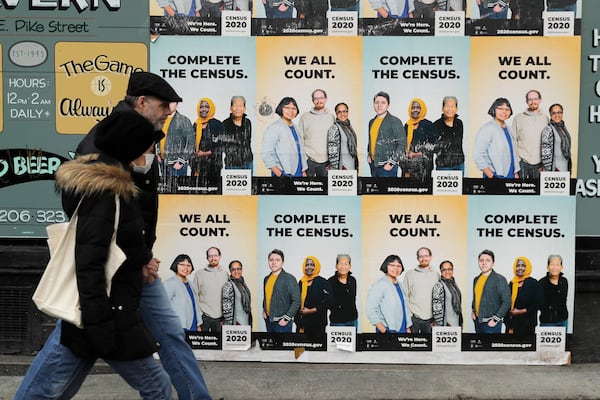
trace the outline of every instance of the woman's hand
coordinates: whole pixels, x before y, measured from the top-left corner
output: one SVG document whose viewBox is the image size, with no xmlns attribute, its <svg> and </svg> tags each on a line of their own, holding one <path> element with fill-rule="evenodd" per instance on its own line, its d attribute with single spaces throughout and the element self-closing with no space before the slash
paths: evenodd
<svg viewBox="0 0 600 400">
<path fill-rule="evenodd" d="M 286 320 L 282 318 L 282 319 L 279 320 L 278 323 L 279 326 L 284 327 L 288 325 L 289 321 Z"/>
<path fill-rule="evenodd" d="M 383 169 L 386 171 L 391 171 L 393 169 L 393 165 L 390 163 L 386 163 L 383 165 Z"/>
<path fill-rule="evenodd" d="M 385 333 L 387 330 L 384 324 L 382 323 L 377 323 L 375 325 L 378 331 L 382 333 Z"/>
<path fill-rule="evenodd" d="M 488 326 L 492 328 L 495 328 L 493 327 L 497 326 L 498 323 L 499 322 L 494 319 L 490 319 L 487 323 Z"/>
<path fill-rule="evenodd" d="M 316 307 L 314 308 L 309 308 L 305 307 L 299 311 L 303 315 L 307 315 L 316 313 L 317 311 Z"/>
<path fill-rule="evenodd" d="M 511 315 L 522 315 L 527 313 L 527 309 L 525 308 L 521 309 L 513 308 L 510 312 Z"/>
<path fill-rule="evenodd" d="M 271 168 L 272 173 L 277 177 L 280 177 L 282 174 L 282 170 L 275 166 Z"/>
</svg>

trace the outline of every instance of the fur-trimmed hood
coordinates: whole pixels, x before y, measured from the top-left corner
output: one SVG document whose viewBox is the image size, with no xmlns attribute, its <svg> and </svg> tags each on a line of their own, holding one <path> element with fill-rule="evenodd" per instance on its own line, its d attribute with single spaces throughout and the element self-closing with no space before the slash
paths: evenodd
<svg viewBox="0 0 600 400">
<path fill-rule="evenodd" d="M 73 194 L 77 197 L 84 195 L 91 195 L 98 194 L 102 192 L 113 192 L 126 201 L 138 195 L 138 190 L 132 178 L 130 171 L 126 170 L 119 162 L 111 163 L 107 162 L 103 159 L 99 161 L 99 157 L 105 157 L 98 154 L 90 154 L 64 163 L 59 167 L 55 175 L 57 191 L 68 192 Z"/>
</svg>

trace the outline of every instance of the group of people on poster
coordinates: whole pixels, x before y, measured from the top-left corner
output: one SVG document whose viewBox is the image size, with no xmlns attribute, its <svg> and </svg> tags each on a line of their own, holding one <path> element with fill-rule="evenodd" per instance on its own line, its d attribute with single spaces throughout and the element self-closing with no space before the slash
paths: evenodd
<svg viewBox="0 0 600 400">
<path fill-rule="evenodd" d="M 473 279 L 471 312 L 470 317 L 477 334 L 504 333 L 525 336 L 534 336 L 536 326 L 567 326 L 569 314 L 567 308 L 568 283 L 562 272 L 562 256 L 549 255 L 546 275 L 538 281 L 532 277 L 532 264 L 526 256 L 515 257 L 513 268 L 513 277 L 509 280 L 494 270 L 495 252 L 485 249 L 478 254 L 478 263 L 481 273 Z M 463 314 L 463 295 L 454 277 L 454 264 L 449 260 L 441 261 L 438 272 L 431 264 L 432 252 L 427 246 L 417 249 L 418 266 L 407 271 L 400 257 L 392 254 L 386 257 L 379 268 L 384 275 L 372 283 L 367 293 L 365 312 L 366 318 L 378 333 L 408 333 L 431 334 L 433 326 L 465 327 L 466 318 Z M 306 256 L 302 262 L 302 276 L 298 281 L 293 274 L 284 269 L 285 255 L 282 250 L 274 249 L 268 253 L 269 274 L 263 280 L 262 316 L 267 332 L 292 332 L 295 324 L 295 332 L 314 337 L 324 334 L 327 326 L 352 326 L 358 329 L 357 282 L 351 272 L 351 255 L 337 254 L 334 275 L 327 279 L 321 276 L 321 262 L 316 256 Z M 230 261 L 228 271 L 220 265 L 221 253 L 217 247 L 210 247 L 206 252 L 208 264 L 191 275 L 194 270 L 192 259 L 187 254 L 179 254 L 170 266 L 175 275 L 164 282 L 169 298 L 181 321 L 182 328 L 189 331 L 220 332 L 222 325 L 252 325 L 252 298 L 249 287 L 244 280 L 242 262 L 238 260 Z"/>
<path fill-rule="evenodd" d="M 479 13 L 479 18 L 505 20 L 508 18 L 515 21 L 522 26 L 534 26 L 541 21 L 544 11 L 567 11 L 576 12 L 577 0 L 475 0 L 476 5 Z"/>
<path fill-rule="evenodd" d="M 538 281 L 530 276 L 532 269 L 531 263 L 527 257 L 516 257 L 513 268 L 514 276 L 508 284 L 505 277 L 493 270 L 495 255 L 491 250 L 482 250 L 478 257 L 478 262 L 481 273 L 473 279 L 473 298 L 470 316 L 477 334 L 501 333 L 503 322 L 505 326 L 505 333 L 522 336 L 533 335 L 539 319 L 540 326 L 567 326 L 568 321 L 567 300 L 568 284 L 562 273 L 562 257 L 558 255 L 549 255 L 546 276 Z M 368 292 L 366 310 L 368 320 L 379 333 L 431 333 L 432 326 L 453 326 L 464 327 L 462 308 L 462 294 L 453 276 L 454 266 L 450 260 L 440 262 L 440 274 L 429 265 L 432 256 L 430 248 L 422 247 L 417 252 L 418 266 L 406 272 L 403 282 L 399 279 L 404 270 L 401 258 L 396 255 L 387 255 L 379 269 L 385 274 L 371 286 Z"/>
<path fill-rule="evenodd" d="M 321 89 L 315 89 L 311 96 L 314 107 L 301 115 L 296 99 L 289 97 L 283 98 L 276 107 L 275 112 L 279 117 L 266 128 L 263 137 L 261 153 L 261 157 L 264 164 L 271 172 L 271 176 L 293 176 L 326 177 L 329 169 L 350 170 L 356 170 L 358 166 L 358 160 L 357 135 L 350 121 L 348 104 L 341 102 L 334 107 L 335 116 L 326 108 L 327 100 L 327 93 Z M 297 123 L 293 120 L 300 115 Z"/>
<path fill-rule="evenodd" d="M 433 170 L 457 170 L 465 172 L 465 156 L 463 149 L 464 124 L 458 115 L 458 98 L 446 95 L 442 100 L 442 116 L 433 122 L 427 118 L 427 106 L 422 99 L 416 98 L 409 101 L 407 122 L 403 124 L 401 119 L 389 113 L 390 97 L 388 93 L 381 91 L 373 97 L 373 107 L 376 115 L 368 123 L 367 160 L 372 177 L 402 177 L 420 181 L 429 181 Z M 481 127 L 476 134 L 472 155 L 474 162 L 486 178 L 518 178 L 538 180 L 542 171 L 571 171 L 571 136 L 563 119 L 564 108 L 556 102 L 550 106 L 547 115 L 541 108 L 541 93 L 537 89 L 526 92 L 527 109 L 513 117 L 512 127 L 508 122 L 514 112 L 507 98 L 497 98 L 487 112 L 492 119 Z M 265 166 L 271 170 L 273 176 L 309 176 L 326 177 L 328 170 L 341 169 L 350 170 L 358 168 L 357 134 L 349 121 L 349 109 L 347 103 L 338 103 L 335 107 L 335 116 L 329 113 L 326 107 L 327 95 L 324 90 L 318 89 L 311 93 L 314 107 L 293 121 L 300 114 L 296 100 L 290 97 L 283 98 L 275 110 L 280 118 L 268 126 L 264 134 L 261 156 Z"/>
<path fill-rule="evenodd" d="M 251 145 L 252 125 L 246 114 L 246 99 L 242 96 L 232 96 L 230 103 L 230 116 L 221 122 L 215 118 L 216 106 L 211 98 L 200 98 L 197 104 L 197 118 L 193 123 L 184 115 L 177 110 L 167 118 L 163 130 L 166 136 L 157 146 L 156 152 L 160 162 L 160 169 L 165 181 L 169 183 L 169 177 L 191 176 L 197 178 L 200 186 L 216 186 L 221 180 L 221 169 L 248 169 L 252 170 L 253 156 Z"/>
<path fill-rule="evenodd" d="M 563 120 L 564 108 L 560 103 L 553 103 L 548 110 L 550 117 L 541 109 L 542 93 L 537 90 L 529 90 L 525 96 L 527 107 L 525 111 L 514 116 L 511 127 L 507 122 L 513 115 L 513 110 L 508 98 L 497 98 L 489 108 L 488 114 L 492 119 L 481 127 L 476 134 L 473 150 L 473 160 L 485 178 L 520 178 L 532 180 L 539 179 L 541 171 L 558 172 L 570 172 L 572 167 L 571 152 L 571 146 L 572 138 Z"/>
<path fill-rule="evenodd" d="M 368 137 L 366 151 L 370 174 L 374 177 L 401 177 L 423 182 L 430 180 L 433 170 L 458 170 L 464 174 L 466 157 L 463 150 L 464 128 L 458 113 L 458 99 L 454 96 L 444 96 L 441 101 L 442 114 L 435 122 L 427 118 L 428 107 L 422 99 L 414 98 L 409 101 L 406 123 L 390 113 L 390 95 L 380 90 L 373 98 L 374 117 L 368 122 Z M 560 103 L 553 103 L 546 112 L 541 107 L 542 95 L 539 90 L 533 89 L 524 94 L 527 106 L 524 112 L 514 115 L 510 100 L 502 97 L 495 99 L 488 111 L 491 120 L 481 126 L 475 135 L 471 158 L 484 178 L 518 178 L 538 181 L 541 171 L 570 172 L 572 168 L 572 138 L 563 118 L 564 108 Z M 324 89 L 315 89 L 310 96 L 314 107 L 302 113 L 294 97 L 283 97 L 275 108 L 276 120 L 269 124 L 263 133 L 260 158 L 273 177 L 327 177 L 329 170 L 358 170 L 361 154 L 358 144 L 361 132 L 351 124 L 350 116 L 351 110 L 346 102 L 338 102 L 331 113 L 327 106 L 328 97 Z M 197 104 L 197 119 L 193 122 L 177 110 L 167 119 L 163 129 L 166 136 L 156 148 L 164 183 L 172 182 L 175 177 L 195 177 L 197 186 L 218 186 L 222 169 L 247 169 L 253 173 L 252 124 L 246 113 L 246 99 L 242 96 L 232 96 L 230 103 L 230 116 L 221 122 L 215 118 L 216 106 L 210 98 L 200 98 Z"/>
<path fill-rule="evenodd" d="M 277 118 L 262 133 L 260 160 L 273 177 L 327 177 L 330 170 L 357 170 L 364 154 L 359 146 L 361 137 L 366 136 L 366 159 L 371 177 L 399 177 L 421 182 L 430 181 L 433 170 L 465 171 L 465 164 L 468 158 L 464 151 L 464 125 L 458 114 L 459 100 L 450 94 L 441 99 L 441 116 L 435 120 L 428 119 L 428 106 L 421 98 L 413 98 L 408 102 L 406 123 L 389 111 L 391 99 L 388 93 L 380 91 L 373 98 L 374 117 L 368 122 L 368 132 L 363 133 L 352 124 L 350 117 L 352 111 L 347 102 L 337 102 L 332 111 L 327 107 L 328 97 L 324 89 L 315 89 L 311 95 L 313 107 L 302 113 L 294 97 L 283 97 L 273 111 Z M 489 107 L 488 114 L 491 119 L 480 127 L 475 134 L 470 157 L 484 178 L 518 178 L 538 181 L 541 171 L 572 172 L 572 137 L 563 118 L 565 111 L 560 103 L 552 103 L 546 111 L 542 106 L 542 92 L 533 88 L 525 93 L 526 110 L 515 114 L 508 98 L 498 97 Z M 197 119 L 193 122 L 177 110 L 167 118 L 163 130 L 166 137 L 155 147 L 166 192 L 175 191 L 174 183 L 178 177 L 192 177 L 196 186 L 219 186 L 223 169 L 247 169 L 254 175 L 255 160 L 252 148 L 252 124 L 246 113 L 246 99 L 242 96 L 233 96 L 230 101 L 228 118 L 222 121 L 215 118 L 216 107 L 211 97 L 200 98 L 197 104 Z"/>
<path fill-rule="evenodd" d="M 375 95 L 373 102 L 376 115 L 369 123 L 369 137 L 367 151 L 367 160 L 373 177 L 409 177 L 423 181 L 429 179 L 434 168 L 434 156 L 438 156 L 437 169 L 464 170 L 463 137 L 463 125 L 457 115 L 458 100 L 450 95 L 443 99 L 443 116 L 434 123 L 426 118 L 427 108 L 423 100 L 416 98 L 409 103 L 409 118 L 406 124 L 389 112 L 390 96 L 383 91 Z M 357 147 L 357 134 L 350 121 L 348 104 L 341 102 L 334 107 L 335 117 L 326 109 L 327 95 L 323 89 L 315 89 L 312 94 L 313 108 L 301 115 L 297 123 L 293 120 L 300 114 L 296 100 L 290 97 L 283 98 L 275 110 L 281 118 L 268 126 L 264 134 L 261 155 L 265 166 L 271 170 L 272 176 L 306 176 L 327 177 L 327 170 L 357 170 L 359 162 L 359 151 Z"/>
<path fill-rule="evenodd" d="M 472 0 L 471 18 L 504 20 L 511 19 L 523 26 L 534 26 L 542 20 L 543 11 L 569 11 L 576 12 L 577 0 Z M 331 0 L 327 2 L 321 2 L 313 0 L 262 0 L 266 18 L 296 18 L 317 21 L 325 17 L 328 11 L 360 11 L 360 0 Z M 377 18 L 425 18 L 434 19 L 436 11 L 463 11 L 467 10 L 466 0 L 369 0 L 369 5 L 377 14 Z M 252 11 L 253 4 L 252 0 L 156 0 L 158 7 L 162 8 L 165 16 L 179 16 L 213 18 L 220 18 L 222 10 L 243 11 Z"/>
<path fill-rule="evenodd" d="M 442 116 L 434 122 L 426 118 L 427 112 L 427 107 L 423 100 L 415 98 L 409 102 L 408 113 L 409 117 L 406 124 L 402 124 L 401 120 L 389 112 L 390 98 L 388 93 L 381 91 L 376 94 L 373 99 L 373 105 L 376 116 L 369 121 L 367 158 L 372 177 L 403 177 L 421 181 L 431 180 L 431 173 L 434 168 L 441 170 L 457 170 L 464 171 L 463 134 L 463 125 L 457 114 L 458 106 L 458 99 L 453 96 L 445 96 L 442 101 Z"/>
<path fill-rule="evenodd" d="M 252 0 L 204 0 L 156 0 L 158 7 L 162 8 L 165 16 L 180 16 L 193 17 L 216 18 L 220 18 L 222 10 L 241 11 L 252 11 Z"/>
<path fill-rule="evenodd" d="M 327 324 L 328 314 L 332 325 L 358 327 L 358 312 L 356 306 L 356 281 L 351 273 L 351 257 L 346 254 L 339 254 L 336 261 L 336 274 L 327 280 L 320 276 L 320 262 L 316 257 L 308 256 L 303 262 L 303 276 L 299 281 L 291 274 L 283 270 L 285 258 L 283 251 L 275 249 L 268 255 L 268 262 L 271 272 L 264 280 L 264 297 L 262 317 L 268 332 L 291 332 L 294 321 L 298 332 L 309 334 L 323 333 Z M 222 325 L 252 325 L 253 318 L 251 305 L 252 297 L 248 286 L 244 280 L 242 261 L 236 260 L 229 262 L 229 273 L 220 265 L 221 257 L 220 249 L 211 246 L 206 252 L 208 264 L 194 273 L 193 278 L 189 278 L 194 269 L 192 258 L 185 254 L 179 254 L 169 268 L 176 274 L 163 282 L 169 298 L 181 321 L 182 328 L 189 331 L 220 332 Z"/>
<path fill-rule="evenodd" d="M 216 247 L 210 247 L 206 252 L 207 265 L 195 272 L 192 279 L 188 279 L 194 271 L 193 261 L 188 254 L 179 254 L 173 261 L 170 268 L 175 275 L 165 280 L 164 285 L 173 306 L 180 319 L 182 328 L 188 331 L 221 332 L 221 325 L 252 325 L 251 296 L 250 291 L 244 280 L 242 261 L 234 260 L 229 263 L 228 271 L 220 265 L 221 259 L 221 250 Z"/>
</svg>

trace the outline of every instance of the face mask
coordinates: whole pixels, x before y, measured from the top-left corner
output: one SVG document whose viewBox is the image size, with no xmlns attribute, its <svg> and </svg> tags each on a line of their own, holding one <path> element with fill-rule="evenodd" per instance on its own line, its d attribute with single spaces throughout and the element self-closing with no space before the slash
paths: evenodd
<svg viewBox="0 0 600 400">
<path fill-rule="evenodd" d="M 134 163 L 133 164 L 133 168 L 134 172 L 142 174 L 146 174 L 151 168 L 152 164 L 154 160 L 154 154 L 144 154 L 145 158 L 145 162 L 146 161 L 144 166 L 139 166 Z"/>
</svg>

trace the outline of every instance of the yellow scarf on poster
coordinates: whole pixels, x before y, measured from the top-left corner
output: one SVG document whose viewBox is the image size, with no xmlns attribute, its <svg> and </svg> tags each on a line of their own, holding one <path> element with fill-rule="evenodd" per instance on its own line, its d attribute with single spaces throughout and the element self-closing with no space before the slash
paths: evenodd
<svg viewBox="0 0 600 400">
<path fill-rule="evenodd" d="M 269 276 L 265 285 L 265 311 L 267 315 L 270 315 L 270 305 L 273 292 L 275 283 L 279 275 L 277 274 L 271 273 Z"/>
<path fill-rule="evenodd" d="M 409 118 L 407 122 L 407 147 L 406 151 L 409 152 L 413 136 L 415 125 L 418 125 L 420 121 L 424 119 L 427 112 L 427 108 L 423 100 L 415 98 L 410 101 L 408 108 L 408 112 Z M 412 118 L 411 113 L 412 104 L 416 102 L 421 106 L 421 110 L 417 118 Z"/>
<path fill-rule="evenodd" d="M 197 113 L 198 117 L 195 122 L 196 122 L 196 138 L 195 149 L 198 150 L 202 135 L 203 125 L 213 118 L 216 112 L 216 109 L 214 103 L 211 99 L 207 98 L 200 98 L 197 104 Z M 200 117 L 200 107 L 202 102 L 206 102 L 209 106 L 209 110 L 208 115 L 204 118 Z"/>
<path fill-rule="evenodd" d="M 529 259 L 521 256 L 516 258 L 513 265 L 513 270 L 514 276 L 512 280 L 511 279 L 512 284 L 511 303 L 511 309 L 514 309 L 515 303 L 518 293 L 519 286 L 524 280 L 530 276 L 532 271 L 532 267 L 531 263 Z M 516 274 L 516 267 L 519 260 L 525 261 L 526 267 L 525 272 L 523 276 L 519 277 Z"/>
<path fill-rule="evenodd" d="M 483 275 L 481 274 L 477 280 L 476 284 L 474 288 L 475 304 L 475 312 L 476 316 L 479 316 L 479 310 L 482 296 L 484 287 L 486 282 L 489 275 Z"/>
<path fill-rule="evenodd" d="M 321 267 L 319 260 L 313 256 L 307 256 L 304 260 L 302 266 L 304 276 L 301 279 L 302 286 L 301 284 L 301 305 L 300 309 L 304 308 L 305 302 L 307 295 L 308 287 L 310 282 L 315 279 L 319 275 Z M 315 267 L 312 274 L 308 277 L 305 272 L 306 261 L 309 259 L 313 260 L 315 264 Z"/>
<path fill-rule="evenodd" d="M 372 160 L 374 160 L 376 147 L 376 143 L 378 136 L 380 127 L 382 123 L 384 118 L 382 118 L 376 117 L 373 122 L 370 131 L 370 147 L 369 152 Z"/>
<path fill-rule="evenodd" d="M 166 137 L 168 133 L 169 126 L 173 118 L 174 114 L 172 114 L 167 117 L 163 126 L 162 130 L 165 136 L 160 142 L 160 151 L 161 157 L 164 157 L 164 148 L 166 140 Z"/>
</svg>

